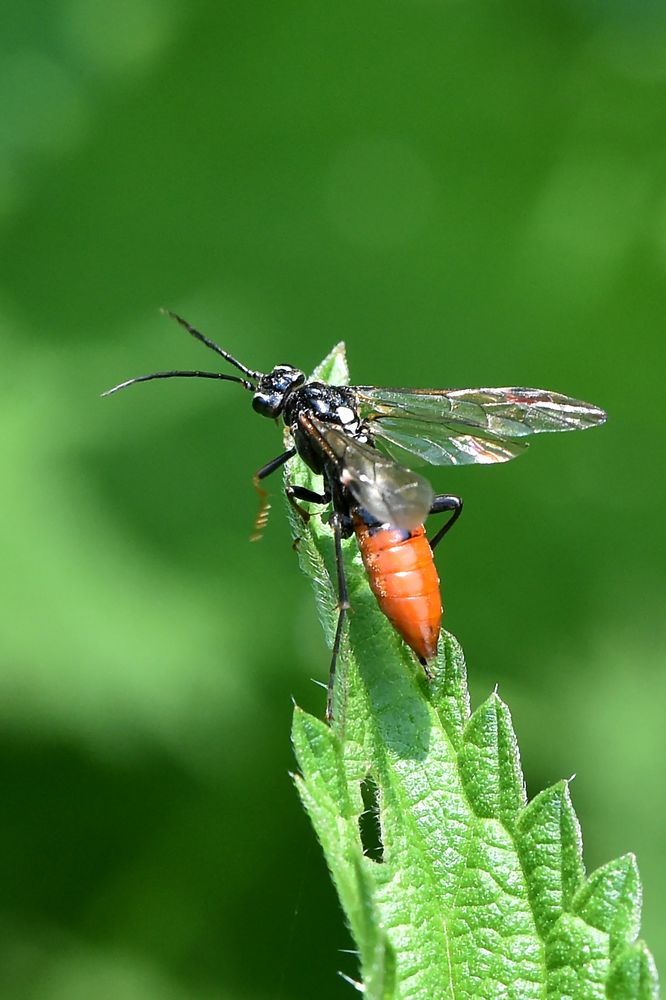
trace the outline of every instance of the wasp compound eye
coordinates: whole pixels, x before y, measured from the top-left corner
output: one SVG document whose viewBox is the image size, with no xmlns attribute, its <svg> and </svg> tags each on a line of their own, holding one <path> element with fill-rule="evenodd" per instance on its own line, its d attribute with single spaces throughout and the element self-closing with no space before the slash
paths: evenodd
<svg viewBox="0 0 666 1000">
<path fill-rule="evenodd" d="M 305 382 L 305 374 L 289 365 L 278 365 L 269 374 L 261 378 L 258 388 L 254 395 L 252 404 L 255 411 L 265 416 L 274 418 L 280 415 L 284 406 L 287 397 L 293 389 Z"/>
<path fill-rule="evenodd" d="M 258 413 L 264 416 L 273 418 L 279 416 L 284 402 L 284 393 L 277 392 L 269 393 L 259 391 L 254 394 L 252 401 L 253 410 Z"/>
</svg>

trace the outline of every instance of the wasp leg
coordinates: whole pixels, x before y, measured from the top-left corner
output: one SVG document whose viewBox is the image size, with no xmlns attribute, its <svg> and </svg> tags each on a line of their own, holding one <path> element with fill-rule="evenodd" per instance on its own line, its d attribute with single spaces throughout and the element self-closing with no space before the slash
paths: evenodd
<svg viewBox="0 0 666 1000">
<path fill-rule="evenodd" d="M 255 487 L 261 481 L 268 476 L 296 454 L 296 448 L 292 447 L 269 462 L 255 473 L 253 480 Z"/>
<path fill-rule="evenodd" d="M 311 503 L 315 503 L 324 505 L 330 502 L 330 495 L 326 494 L 319 494 L 304 487 L 289 485 L 285 486 L 285 493 L 288 500 L 293 509 L 297 512 L 306 525 L 312 515 L 308 512 L 295 501 L 299 500 Z"/>
<path fill-rule="evenodd" d="M 350 606 L 345 575 L 342 546 L 342 520 L 338 512 L 333 512 L 330 523 L 334 534 L 338 591 L 338 618 L 332 653 L 327 691 L 326 720 L 330 723 L 333 718 L 333 695 L 337 660 L 341 645 L 345 619 Z"/>
<path fill-rule="evenodd" d="M 259 497 L 259 509 L 255 519 L 253 533 L 250 541 L 258 541 L 261 537 L 267 521 L 270 508 L 270 503 L 268 499 L 268 492 L 260 486 L 261 481 L 275 471 L 296 454 L 296 448 L 291 448 L 269 462 L 255 473 L 253 477 L 253 485 Z"/>
<path fill-rule="evenodd" d="M 446 523 L 433 537 L 429 542 L 432 551 L 444 536 L 452 527 L 461 514 L 463 507 L 463 501 L 459 496 L 445 494 L 436 496 L 434 500 L 429 513 L 434 514 L 442 513 L 452 511 L 452 515 Z"/>
</svg>

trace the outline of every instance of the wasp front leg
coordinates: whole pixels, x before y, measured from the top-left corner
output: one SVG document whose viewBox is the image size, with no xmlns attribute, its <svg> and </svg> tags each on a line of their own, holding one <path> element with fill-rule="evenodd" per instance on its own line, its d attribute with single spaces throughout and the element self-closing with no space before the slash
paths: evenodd
<svg viewBox="0 0 666 1000">
<path fill-rule="evenodd" d="M 260 484 L 267 477 L 283 465 L 296 454 L 296 449 L 292 447 L 272 460 L 255 473 L 253 480 L 253 485 L 259 497 L 259 508 L 255 520 L 253 533 L 250 541 L 257 541 L 261 538 L 268 519 L 270 509 L 269 494 Z"/>
</svg>

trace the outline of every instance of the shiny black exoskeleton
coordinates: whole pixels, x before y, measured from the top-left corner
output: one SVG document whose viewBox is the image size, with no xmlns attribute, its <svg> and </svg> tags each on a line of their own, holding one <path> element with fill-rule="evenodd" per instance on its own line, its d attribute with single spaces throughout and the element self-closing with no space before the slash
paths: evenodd
<svg viewBox="0 0 666 1000">
<path fill-rule="evenodd" d="M 284 411 L 284 420 L 292 435 L 297 452 L 310 468 L 317 474 L 324 474 L 326 467 L 326 457 L 316 439 L 302 427 L 301 417 L 311 415 L 328 424 L 336 425 L 347 434 L 358 439 L 368 440 L 361 432 L 362 424 L 356 408 L 356 400 L 353 390 L 346 387 L 336 387 L 317 382 L 308 383 L 297 389 L 288 397 Z"/>
<path fill-rule="evenodd" d="M 364 442 L 369 439 L 358 413 L 356 397 L 353 389 L 342 386 L 333 386 L 317 381 L 306 382 L 305 373 L 291 366 L 279 365 L 260 378 L 252 402 L 254 410 L 260 414 L 275 419 L 282 416 L 294 440 L 295 449 L 308 466 L 317 474 L 325 474 L 326 457 L 316 440 L 304 430 L 300 420 L 302 415 L 312 415 L 323 421 L 337 426 L 346 433 Z"/>
<path fill-rule="evenodd" d="M 424 389 L 332 386 L 307 378 L 303 371 L 289 365 L 277 365 L 268 374 L 251 370 L 177 315 L 170 313 L 189 333 L 234 366 L 243 376 L 197 371 L 166 371 L 130 379 L 108 391 L 113 392 L 137 382 L 174 377 L 196 377 L 236 382 L 252 393 L 253 410 L 274 420 L 282 417 L 292 436 L 288 448 L 257 471 L 253 481 L 262 499 L 254 537 L 260 537 L 270 505 L 260 482 L 298 453 L 310 469 L 324 479 L 321 493 L 292 482 L 284 487 L 290 503 L 306 524 L 311 515 L 300 503 L 331 506 L 328 521 L 334 537 L 339 611 L 329 677 L 327 717 L 331 719 L 334 672 L 349 602 L 346 587 L 342 541 L 355 531 L 373 589 L 382 610 L 424 665 L 436 654 L 441 608 L 438 614 L 432 551 L 456 521 L 462 511 L 462 499 L 449 493 L 435 496 L 430 482 L 391 456 L 397 453 L 437 466 L 486 465 L 509 461 L 524 452 L 528 435 L 559 431 L 581 430 L 603 424 L 607 415 L 601 408 L 553 391 L 518 386 L 459 389 Z M 425 542 L 423 524 L 428 514 L 450 513 L 449 519 L 432 538 Z M 426 610 L 416 603 L 427 595 Z M 397 553 L 408 551 L 407 565 Z M 428 590 L 422 590 L 429 573 Z"/>
<path fill-rule="evenodd" d="M 308 381 L 304 372 L 290 365 L 277 365 L 268 374 L 251 370 L 176 314 L 168 313 L 193 336 L 233 365 L 244 377 L 214 372 L 178 370 L 154 373 L 127 380 L 108 391 L 107 395 L 134 383 L 172 377 L 196 377 L 237 382 L 252 393 L 252 404 L 254 411 L 273 420 L 282 417 L 294 443 L 255 474 L 254 483 L 262 500 L 253 536 L 258 539 L 265 524 L 269 507 L 266 493 L 259 484 L 297 453 L 315 474 L 324 476 L 322 494 L 298 485 L 288 485 L 285 490 L 290 503 L 306 523 L 310 515 L 299 502 L 331 505 L 332 511 L 328 520 L 334 535 L 337 572 L 339 615 L 334 639 L 328 688 L 327 719 L 331 719 L 334 674 L 346 615 L 349 606 L 341 541 L 355 532 L 354 519 L 376 531 L 386 522 L 397 523 L 392 515 L 404 507 L 404 499 L 387 508 L 386 498 L 394 490 L 397 498 L 404 487 L 420 486 L 415 482 L 404 483 L 404 476 L 414 475 L 394 464 L 374 448 L 373 434 L 359 412 L 359 400 L 356 389 L 344 386 L 332 386 L 319 381 Z M 434 499 L 427 481 L 421 481 L 421 492 L 428 502 L 422 514 L 448 511 L 454 515 L 430 542 L 433 548 L 458 517 L 462 505 L 460 499 L 446 495 Z M 382 513 L 379 519 L 367 509 L 362 495 L 366 485 Z M 391 475 L 391 468 L 398 470 L 399 476 Z M 380 479 L 382 489 L 376 489 Z"/>
<path fill-rule="evenodd" d="M 287 398 L 296 388 L 304 383 L 306 379 L 305 373 L 289 365 L 279 365 L 274 367 L 270 373 L 261 376 L 253 396 L 252 405 L 254 410 L 260 414 L 272 418 L 277 418 L 282 412 Z"/>
</svg>

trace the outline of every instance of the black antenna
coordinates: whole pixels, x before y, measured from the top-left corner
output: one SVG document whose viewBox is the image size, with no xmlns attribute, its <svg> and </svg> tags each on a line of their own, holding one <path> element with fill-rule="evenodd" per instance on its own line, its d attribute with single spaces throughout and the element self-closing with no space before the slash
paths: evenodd
<svg viewBox="0 0 666 1000">
<path fill-rule="evenodd" d="M 159 372 L 133 378 L 125 381 L 102 393 L 102 397 L 108 396 L 133 384 L 150 380 L 177 377 L 196 377 L 223 380 L 239 383 L 249 390 L 255 392 L 256 388 L 253 384 L 246 380 L 238 377 L 220 373 L 184 370 L 175 370 L 177 371 Z"/>
<path fill-rule="evenodd" d="M 160 310 L 162 314 L 168 316 L 176 321 L 188 331 L 193 336 L 225 359 L 246 375 L 256 380 L 261 378 L 262 373 L 250 370 L 229 353 L 218 346 L 218 345 L 196 329 L 184 319 L 177 314 L 170 310 L 163 308 Z"/>
</svg>

